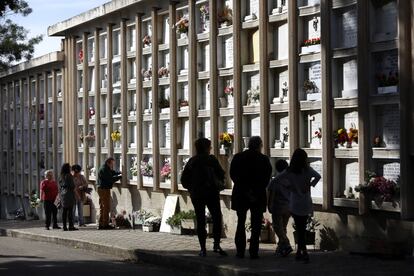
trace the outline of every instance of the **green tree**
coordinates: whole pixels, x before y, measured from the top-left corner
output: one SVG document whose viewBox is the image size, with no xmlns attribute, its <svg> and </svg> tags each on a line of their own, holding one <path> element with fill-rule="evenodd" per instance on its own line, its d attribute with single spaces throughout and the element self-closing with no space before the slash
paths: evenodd
<svg viewBox="0 0 414 276">
<path fill-rule="evenodd" d="M 28 38 L 28 30 L 12 21 L 9 17 L 12 15 L 17 14 L 24 16 L 28 15 L 33 11 L 25 0 L 1 0 L 0 3 L 0 70 L 4 70 L 14 63 L 23 59 L 28 60 L 32 58 L 34 51 L 34 46 L 39 43 L 42 39 L 41 35 L 32 38 Z"/>
</svg>

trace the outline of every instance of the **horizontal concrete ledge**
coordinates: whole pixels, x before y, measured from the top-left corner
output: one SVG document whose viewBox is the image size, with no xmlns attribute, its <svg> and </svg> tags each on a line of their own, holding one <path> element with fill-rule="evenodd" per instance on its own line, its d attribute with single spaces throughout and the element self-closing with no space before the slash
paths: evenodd
<svg viewBox="0 0 414 276">
<path fill-rule="evenodd" d="M 118 0 L 116 1 L 112 1 L 104 4 L 95 8 L 89 10 L 78 15 L 48 27 L 48 36 L 65 36 L 65 31 L 83 24 L 103 16 L 127 7 L 134 4 L 144 2 L 147 0 Z"/>
<path fill-rule="evenodd" d="M 49 64 L 50 63 L 58 62 L 62 62 L 64 59 L 64 53 L 59 51 L 55 52 L 52 52 L 48 54 L 35 58 L 34 58 L 29 61 L 23 62 L 16 65 L 12 67 L 8 70 L 0 73 L 0 78 L 8 77 L 8 76 L 25 71 L 31 69 Z"/>
<path fill-rule="evenodd" d="M 242 268 L 232 267 L 228 265 L 215 265 L 180 256 L 176 256 L 167 253 L 163 254 L 162 252 L 158 253 L 150 252 L 146 250 L 132 250 L 101 244 L 80 240 L 56 237 L 29 233 L 19 230 L 9 230 L 0 228 L 0 234 L 4 236 L 6 235 L 12 237 L 36 241 L 45 242 L 92 251 L 97 252 L 104 252 L 109 255 L 122 259 L 125 261 L 140 262 L 163 266 L 169 268 L 175 268 L 184 271 L 188 271 L 204 275 L 224 275 L 228 276 L 251 275 L 260 275 L 256 273 L 245 271 Z"/>
</svg>

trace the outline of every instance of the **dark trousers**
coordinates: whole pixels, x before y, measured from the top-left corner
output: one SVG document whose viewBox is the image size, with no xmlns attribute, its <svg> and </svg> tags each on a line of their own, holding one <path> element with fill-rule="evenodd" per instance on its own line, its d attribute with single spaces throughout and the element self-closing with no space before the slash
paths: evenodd
<svg viewBox="0 0 414 276">
<path fill-rule="evenodd" d="M 67 208 L 63 208 L 62 218 L 63 226 L 64 229 L 67 228 L 67 224 L 66 223 L 68 218 L 69 224 L 69 228 L 74 228 L 73 215 L 73 206 Z"/>
<path fill-rule="evenodd" d="M 308 216 L 300 216 L 292 214 L 295 223 L 297 234 L 298 251 L 306 251 L 306 227 Z"/>
<path fill-rule="evenodd" d="M 45 200 L 44 203 L 44 207 L 46 218 L 46 227 L 49 227 L 51 223 L 51 218 L 53 218 L 53 226 L 57 226 L 57 209 L 54 203 L 54 201 Z"/>
<path fill-rule="evenodd" d="M 263 212 L 256 208 L 250 208 L 251 218 L 251 230 L 250 245 L 249 250 L 250 256 L 257 256 L 259 249 L 259 241 L 263 216 Z M 245 226 L 247 211 L 249 210 L 237 210 L 237 214 L 238 218 L 237 227 L 235 238 L 235 242 L 238 255 L 244 255 L 246 247 L 246 231 Z"/>
<path fill-rule="evenodd" d="M 212 217 L 213 223 L 213 229 L 214 245 L 216 246 L 220 244 L 221 235 L 222 227 L 222 216 L 220 204 L 220 200 L 219 195 L 206 199 L 193 199 L 192 197 L 192 202 L 195 210 L 197 222 L 197 233 L 201 249 L 206 249 L 206 241 L 207 235 L 206 226 L 205 207 L 207 207 Z"/>
</svg>

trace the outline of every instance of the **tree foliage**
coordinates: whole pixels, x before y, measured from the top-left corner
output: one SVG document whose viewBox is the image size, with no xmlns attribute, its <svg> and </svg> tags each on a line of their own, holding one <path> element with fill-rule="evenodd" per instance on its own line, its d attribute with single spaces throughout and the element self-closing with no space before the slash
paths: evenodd
<svg viewBox="0 0 414 276">
<path fill-rule="evenodd" d="M 28 4 L 25 0 L 1 0 L 0 3 L 0 70 L 4 70 L 14 63 L 23 59 L 28 60 L 32 58 L 34 51 L 34 46 L 39 43 L 42 39 L 41 35 L 32 38 L 28 38 L 28 30 L 12 21 L 9 17 L 14 14 L 25 16 L 29 15 L 32 11 Z"/>
</svg>

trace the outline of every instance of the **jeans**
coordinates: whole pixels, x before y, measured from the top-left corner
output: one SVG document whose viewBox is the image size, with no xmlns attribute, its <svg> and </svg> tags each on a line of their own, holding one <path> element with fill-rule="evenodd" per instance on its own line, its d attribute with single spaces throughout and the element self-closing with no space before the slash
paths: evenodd
<svg viewBox="0 0 414 276">
<path fill-rule="evenodd" d="M 104 227 L 109 225 L 109 221 L 110 205 L 111 202 L 110 189 L 106 189 L 98 188 L 99 201 L 100 209 L 99 226 Z"/>
<path fill-rule="evenodd" d="M 249 250 L 250 256 L 257 256 L 259 249 L 259 241 L 263 216 L 263 212 L 261 210 L 254 208 L 250 208 L 251 218 L 251 230 L 250 245 Z M 237 227 L 235 238 L 235 242 L 238 255 L 244 256 L 246 245 L 246 232 L 245 225 L 247 213 L 248 209 L 244 210 L 237 210 L 237 214 L 238 218 Z"/>
<path fill-rule="evenodd" d="M 213 223 L 213 228 L 214 246 L 218 246 L 220 243 L 222 227 L 222 216 L 220 204 L 220 199 L 218 195 L 216 197 L 205 199 L 191 199 L 195 210 L 197 222 L 197 233 L 201 249 L 206 249 L 206 240 L 207 236 L 206 227 L 205 206 L 206 208 L 206 205 L 212 217 Z"/>
<path fill-rule="evenodd" d="M 292 214 L 293 217 L 295 222 L 297 234 L 298 251 L 306 251 L 306 227 L 308 216 L 300 216 Z"/>
<path fill-rule="evenodd" d="M 57 225 L 57 209 L 54 203 L 54 201 L 45 200 L 44 203 L 44 207 L 46 218 L 46 227 L 49 227 L 51 223 L 51 219 L 53 216 L 53 226 L 56 227 Z"/>
<path fill-rule="evenodd" d="M 78 220 L 79 226 L 83 225 L 84 224 L 83 209 L 83 203 L 80 199 L 79 201 L 77 200 L 73 208 L 73 217 L 75 220 L 76 214 L 76 208 L 78 211 Z"/>
<path fill-rule="evenodd" d="M 68 208 L 63 208 L 62 218 L 63 226 L 64 229 L 67 229 L 67 225 L 66 223 L 68 218 L 69 224 L 69 229 L 74 228 L 73 217 L 73 206 Z"/>
<path fill-rule="evenodd" d="M 279 213 L 277 214 L 273 213 L 272 216 L 273 228 L 278 238 L 278 247 L 282 248 L 286 248 L 290 247 L 290 242 L 287 236 L 287 230 L 286 230 L 288 222 L 290 217 L 290 213 L 289 212 L 285 212 L 283 213 Z"/>
</svg>

